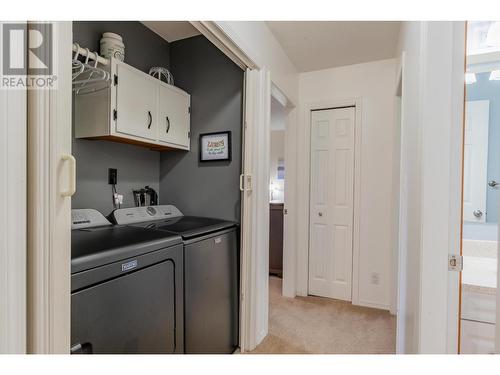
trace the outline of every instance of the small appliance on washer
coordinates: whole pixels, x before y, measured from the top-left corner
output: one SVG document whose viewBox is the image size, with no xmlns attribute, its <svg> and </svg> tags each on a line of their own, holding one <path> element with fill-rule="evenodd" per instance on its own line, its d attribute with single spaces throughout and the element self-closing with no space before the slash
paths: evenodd
<svg viewBox="0 0 500 375">
<path fill-rule="evenodd" d="M 77 209 L 72 211 L 71 310 L 71 353 L 125 354 L 132 353 L 152 354 L 157 353 L 183 353 L 184 348 L 183 335 L 183 250 L 181 236 L 135 227 L 113 225 L 98 211 L 90 209 Z"/>
<path fill-rule="evenodd" d="M 239 332 L 239 269 L 238 223 L 212 218 L 185 216 L 173 204 L 156 206 L 116 209 L 110 216 L 115 223 L 131 225 L 142 228 L 148 228 L 170 234 L 170 232 L 182 236 L 184 247 L 184 337 L 185 353 L 233 353 L 238 346 Z"/>
</svg>

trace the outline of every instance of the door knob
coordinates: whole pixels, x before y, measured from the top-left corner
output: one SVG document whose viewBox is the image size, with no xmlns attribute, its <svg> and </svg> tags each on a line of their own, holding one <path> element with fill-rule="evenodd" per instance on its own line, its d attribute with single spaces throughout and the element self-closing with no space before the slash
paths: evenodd
<svg viewBox="0 0 500 375">
<path fill-rule="evenodd" d="M 478 218 L 482 217 L 483 213 L 481 210 L 475 210 L 474 209 L 473 214 L 476 218 Z"/>
<path fill-rule="evenodd" d="M 500 183 L 494 180 L 490 180 L 488 183 L 488 186 L 494 188 L 496 188 Z"/>
</svg>

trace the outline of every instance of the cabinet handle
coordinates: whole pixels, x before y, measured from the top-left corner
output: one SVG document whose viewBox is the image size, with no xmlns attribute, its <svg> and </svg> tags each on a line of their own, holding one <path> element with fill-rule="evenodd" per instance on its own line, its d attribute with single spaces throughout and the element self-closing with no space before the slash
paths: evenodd
<svg viewBox="0 0 500 375">
<path fill-rule="evenodd" d="M 166 133 L 168 133 L 170 129 L 170 121 L 168 116 L 166 116 L 166 122 L 167 124 Z"/>
<path fill-rule="evenodd" d="M 147 127 L 149 130 L 152 124 L 152 116 L 150 111 L 148 111 L 148 115 L 149 119 L 148 127 Z"/>
</svg>

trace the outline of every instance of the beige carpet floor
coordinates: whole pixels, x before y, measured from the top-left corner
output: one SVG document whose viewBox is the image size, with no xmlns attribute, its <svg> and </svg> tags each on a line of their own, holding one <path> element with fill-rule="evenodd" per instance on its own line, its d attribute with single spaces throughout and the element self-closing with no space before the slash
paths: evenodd
<svg viewBox="0 0 500 375">
<path fill-rule="evenodd" d="M 347 302 L 312 296 L 306 297 L 286 298 L 281 295 L 281 279 L 276 277 L 270 277 L 270 297 L 269 334 L 263 341 L 252 353 L 269 354 L 298 354 L 302 353 L 321 354 L 389 354 L 395 352 L 396 318 L 386 311 L 355 306 Z"/>
</svg>

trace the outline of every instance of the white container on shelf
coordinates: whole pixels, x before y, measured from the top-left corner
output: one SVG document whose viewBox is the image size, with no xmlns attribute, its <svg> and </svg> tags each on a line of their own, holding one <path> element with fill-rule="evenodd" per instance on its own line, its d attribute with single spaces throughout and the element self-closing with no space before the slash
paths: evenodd
<svg viewBox="0 0 500 375">
<path fill-rule="evenodd" d="M 109 32 L 105 32 L 102 37 L 100 41 L 100 54 L 106 58 L 110 59 L 114 58 L 119 61 L 124 61 L 125 55 L 125 46 L 123 40 L 121 36 L 115 33 Z"/>
</svg>

